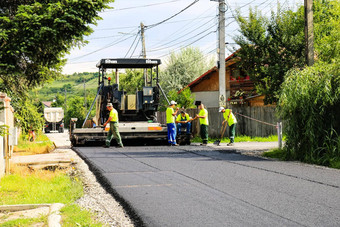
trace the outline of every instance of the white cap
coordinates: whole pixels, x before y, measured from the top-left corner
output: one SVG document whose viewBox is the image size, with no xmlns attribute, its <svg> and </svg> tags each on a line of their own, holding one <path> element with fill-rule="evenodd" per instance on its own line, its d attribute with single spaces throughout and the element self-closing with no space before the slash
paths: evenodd
<svg viewBox="0 0 340 227">
<path fill-rule="evenodd" d="M 112 103 L 107 103 L 106 107 L 113 107 Z"/>
<path fill-rule="evenodd" d="M 223 112 L 221 111 L 224 110 L 224 107 L 219 107 L 219 112 Z"/>
<path fill-rule="evenodd" d="M 177 103 L 177 101 L 176 103 L 173 99 L 170 103 L 170 105 L 176 105 Z"/>
</svg>

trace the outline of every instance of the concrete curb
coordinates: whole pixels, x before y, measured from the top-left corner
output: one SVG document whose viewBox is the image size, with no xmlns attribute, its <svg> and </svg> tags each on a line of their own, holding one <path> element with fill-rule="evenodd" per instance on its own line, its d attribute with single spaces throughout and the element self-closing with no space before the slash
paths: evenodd
<svg viewBox="0 0 340 227">
<path fill-rule="evenodd" d="M 43 207 L 49 207 L 48 226 L 49 227 L 61 227 L 60 221 L 61 221 L 60 209 L 65 205 L 60 203 L 56 203 L 54 204 L 31 204 L 11 205 L 4 205 L 0 206 L 0 212 L 7 211 L 7 212 L 11 212 L 27 210 Z"/>
</svg>

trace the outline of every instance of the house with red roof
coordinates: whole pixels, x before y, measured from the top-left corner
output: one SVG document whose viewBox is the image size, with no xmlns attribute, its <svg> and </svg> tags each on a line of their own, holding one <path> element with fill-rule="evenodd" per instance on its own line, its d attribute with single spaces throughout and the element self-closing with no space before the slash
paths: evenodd
<svg viewBox="0 0 340 227">
<path fill-rule="evenodd" d="M 264 104 L 263 100 L 264 96 L 262 95 L 258 95 L 255 88 L 254 83 L 245 72 L 240 69 L 238 62 L 242 60 L 235 55 L 236 51 L 225 59 L 226 80 L 226 90 L 227 102 L 231 105 L 263 106 Z M 218 73 L 219 69 L 215 66 L 187 85 L 186 87 L 179 91 L 179 93 L 185 88 L 189 87 L 191 91 L 195 96 L 196 101 L 201 101 L 207 107 L 218 107 L 219 87 L 219 77 Z"/>
</svg>

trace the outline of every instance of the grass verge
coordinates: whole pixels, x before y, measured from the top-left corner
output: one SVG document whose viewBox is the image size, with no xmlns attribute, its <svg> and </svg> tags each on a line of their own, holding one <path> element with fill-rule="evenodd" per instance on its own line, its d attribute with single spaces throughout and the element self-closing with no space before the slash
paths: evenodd
<svg viewBox="0 0 340 227">
<path fill-rule="evenodd" d="M 49 140 L 47 136 L 42 133 L 38 133 L 38 134 L 35 141 L 33 142 L 28 141 L 28 137 L 26 136 L 21 136 L 19 137 L 18 146 L 14 146 L 13 152 L 18 154 L 21 155 L 26 155 L 41 154 L 48 153 L 54 148 L 54 144 Z"/>
<path fill-rule="evenodd" d="M 241 135 L 243 136 L 236 136 L 235 138 L 235 142 L 273 142 L 278 141 L 278 137 L 277 135 L 273 135 L 268 137 L 255 137 L 245 136 Z M 229 143 L 230 141 L 230 139 L 225 137 L 219 142 L 224 143 Z M 212 143 L 216 141 L 216 140 L 220 140 L 220 138 L 209 138 L 208 141 L 208 143 Z M 197 137 L 193 138 L 192 142 L 200 142 L 202 141 L 200 137 Z"/>
<path fill-rule="evenodd" d="M 263 153 L 262 156 L 264 157 L 273 158 L 281 160 L 285 160 L 285 157 L 284 150 L 279 148 L 275 148 Z"/>
</svg>

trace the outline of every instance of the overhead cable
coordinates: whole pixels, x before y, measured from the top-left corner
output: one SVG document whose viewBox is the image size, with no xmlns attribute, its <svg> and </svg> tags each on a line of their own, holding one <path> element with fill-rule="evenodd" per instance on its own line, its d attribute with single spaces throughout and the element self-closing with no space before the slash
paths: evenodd
<svg viewBox="0 0 340 227">
<path fill-rule="evenodd" d="M 150 29 L 164 23 L 165 22 L 175 17 L 183 12 L 198 2 L 200 0 L 196 0 L 194 1 L 189 5 L 177 13 L 166 19 L 162 21 L 151 25 L 145 26 L 145 29 Z"/>
</svg>

